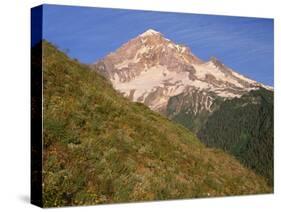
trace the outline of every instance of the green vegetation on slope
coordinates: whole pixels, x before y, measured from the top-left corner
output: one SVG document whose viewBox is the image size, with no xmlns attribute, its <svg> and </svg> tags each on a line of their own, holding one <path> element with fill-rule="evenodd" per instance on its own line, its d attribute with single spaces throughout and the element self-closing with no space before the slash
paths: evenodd
<svg viewBox="0 0 281 212">
<path fill-rule="evenodd" d="M 196 113 L 193 112 L 201 108 L 205 108 L 205 102 L 204 98 L 206 98 L 202 91 L 197 91 L 190 94 L 181 93 L 177 95 L 170 98 L 168 102 L 166 111 L 163 114 L 167 116 L 170 119 L 176 122 L 181 124 L 192 131 L 192 132 L 197 133 L 203 127 L 207 120 L 210 114 L 210 111 L 206 109 L 201 110 Z M 215 100 L 211 107 L 212 110 L 216 110 L 223 101 L 223 99 L 209 92 L 208 97 L 210 96 L 214 98 Z"/>
<path fill-rule="evenodd" d="M 198 133 L 200 140 L 210 147 L 220 148 L 232 154 L 246 166 L 254 170 L 259 174 L 265 176 L 268 180 L 268 182 L 272 187 L 273 183 L 273 92 L 261 88 L 261 89 L 249 92 L 249 93 L 241 97 L 226 101 L 221 105 L 219 110 L 215 111 L 209 118 L 203 129 Z"/>
<path fill-rule="evenodd" d="M 109 82 L 95 72 L 69 58 L 50 44 L 43 41 L 43 82 L 44 103 L 43 118 L 44 135 L 43 168 L 43 203 L 44 207 L 122 202 L 184 198 L 214 196 L 268 193 L 273 191 L 266 185 L 265 180 L 242 166 L 235 159 L 219 150 L 209 149 L 202 145 L 193 133 L 183 127 L 152 111 L 142 104 L 130 102 L 115 91 L 111 86 Z"/>
</svg>

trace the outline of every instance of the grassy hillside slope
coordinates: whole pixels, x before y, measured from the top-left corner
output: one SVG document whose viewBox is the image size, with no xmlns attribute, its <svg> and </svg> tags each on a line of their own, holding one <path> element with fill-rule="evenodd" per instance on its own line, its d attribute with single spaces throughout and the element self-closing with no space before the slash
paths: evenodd
<svg viewBox="0 0 281 212">
<path fill-rule="evenodd" d="M 144 105 L 130 102 L 115 91 L 107 81 L 95 72 L 69 58 L 50 44 L 44 41 L 43 46 L 44 101 L 43 118 L 44 129 L 43 182 L 43 203 L 45 207 L 75 205 L 154 200 L 215 196 L 266 193 L 272 192 L 263 178 L 258 176 L 242 166 L 232 157 L 220 151 L 207 148 L 199 142 L 196 136 L 185 128 L 152 111 Z"/>
</svg>

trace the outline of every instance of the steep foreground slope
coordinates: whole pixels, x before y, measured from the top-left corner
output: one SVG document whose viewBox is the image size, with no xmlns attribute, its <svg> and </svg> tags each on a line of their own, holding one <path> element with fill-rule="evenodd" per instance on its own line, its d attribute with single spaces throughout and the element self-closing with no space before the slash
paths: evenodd
<svg viewBox="0 0 281 212">
<path fill-rule="evenodd" d="M 219 150 L 210 149 L 201 144 L 194 134 L 183 127 L 152 111 L 141 103 L 133 103 L 123 97 L 114 90 L 109 82 L 94 71 L 90 71 L 87 67 L 71 59 L 47 42 L 43 42 L 44 105 L 43 114 L 44 131 L 43 172 L 43 203 L 45 207 L 57 206 L 76 205 L 168 199 L 198 197 L 266 193 L 273 192 L 267 185 L 264 179 L 245 168 L 233 158 Z"/>
<path fill-rule="evenodd" d="M 266 177 L 270 185 L 273 185 L 273 139 L 274 135 L 273 130 L 273 92 L 262 88 L 261 89 L 252 91 L 239 98 L 228 100 L 222 103 L 219 109 L 212 114 L 202 129 L 198 133 L 201 141 L 210 147 L 220 148 L 236 156 L 243 164 L 257 172 L 257 173 Z"/>
</svg>

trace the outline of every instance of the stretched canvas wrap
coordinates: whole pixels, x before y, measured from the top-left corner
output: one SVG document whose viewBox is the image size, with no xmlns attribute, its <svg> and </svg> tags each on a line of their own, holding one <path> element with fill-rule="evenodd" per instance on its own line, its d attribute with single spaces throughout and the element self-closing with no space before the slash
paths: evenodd
<svg viewBox="0 0 281 212">
<path fill-rule="evenodd" d="M 273 193 L 273 84 L 274 80 L 273 59 L 273 19 L 192 14 L 150 11 L 47 5 L 42 5 L 31 9 L 31 47 L 32 145 L 31 202 L 41 207 L 55 207 L 179 199 L 258 194 Z"/>
</svg>

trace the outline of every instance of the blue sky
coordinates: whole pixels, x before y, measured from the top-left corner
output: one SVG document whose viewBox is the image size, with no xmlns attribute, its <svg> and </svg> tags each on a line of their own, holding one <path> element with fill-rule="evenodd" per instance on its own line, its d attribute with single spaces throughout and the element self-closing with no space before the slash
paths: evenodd
<svg viewBox="0 0 281 212">
<path fill-rule="evenodd" d="M 126 10 L 83 7 L 79 7 L 48 5 L 44 5 L 43 10 L 43 38 L 57 45 L 60 49 L 68 51 L 69 56 L 75 58 L 84 63 L 93 63 L 120 47 L 124 43 L 150 28 L 159 31 L 166 37 L 177 43 L 183 44 L 190 47 L 193 53 L 202 59 L 207 60 L 214 56 L 231 68 L 242 74 L 265 84 L 273 86 L 274 74 L 274 65 L 273 56 L 274 52 L 273 33 L 273 20 L 269 19 L 205 15 L 178 13 L 169 13 L 148 11 Z"/>
</svg>

